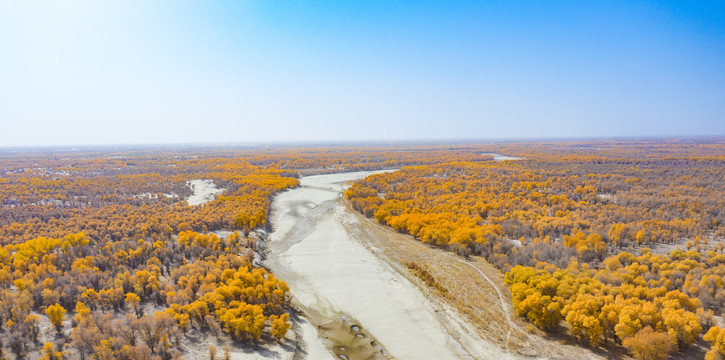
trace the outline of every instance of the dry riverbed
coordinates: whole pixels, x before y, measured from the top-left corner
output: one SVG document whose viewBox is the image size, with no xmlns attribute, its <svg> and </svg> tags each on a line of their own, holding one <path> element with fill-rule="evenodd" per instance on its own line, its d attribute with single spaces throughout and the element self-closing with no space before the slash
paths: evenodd
<svg viewBox="0 0 725 360">
<path fill-rule="evenodd" d="M 304 320 L 314 327 L 318 335 L 316 339 L 304 338 L 304 347 L 308 359 L 329 358 L 365 359 L 386 358 L 411 359 L 456 359 L 515 358 L 499 345 L 480 337 L 458 314 L 450 305 L 426 294 L 398 266 L 378 257 L 369 247 L 380 239 L 365 239 L 366 236 L 379 236 L 375 231 L 361 231 L 362 219 L 345 205 L 342 195 L 346 182 L 367 176 L 372 172 L 356 172 L 305 177 L 301 179 L 301 187 L 279 194 L 272 206 L 271 222 L 274 229 L 266 243 L 268 258 L 265 263 L 276 275 L 289 284 L 295 305 L 304 312 Z M 311 351 L 320 351 L 320 342 L 328 354 Z"/>
</svg>

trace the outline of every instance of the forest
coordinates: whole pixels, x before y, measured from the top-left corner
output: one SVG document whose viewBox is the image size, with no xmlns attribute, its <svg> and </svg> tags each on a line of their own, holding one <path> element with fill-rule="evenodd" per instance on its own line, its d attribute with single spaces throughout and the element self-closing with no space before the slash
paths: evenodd
<svg viewBox="0 0 725 360">
<path fill-rule="evenodd" d="M 0 152 L 0 344 L 3 358 L 60 359 L 190 359 L 189 342 L 205 333 L 243 347 L 283 341 L 292 324 L 289 287 L 258 263 L 263 253 L 271 203 L 277 193 L 300 185 L 299 177 L 311 174 L 380 169 L 400 169 L 371 176 L 352 185 L 344 194 L 353 209 L 431 246 L 447 249 L 463 257 L 481 256 L 500 270 L 511 293 L 516 313 L 544 331 L 569 333 L 584 346 L 624 348 L 636 359 L 663 359 L 704 343 L 708 345 L 707 359 L 725 359 L 725 326 L 721 316 L 725 306 L 725 226 L 725 141 L 680 139 L 669 141 L 612 141 L 476 144 L 425 144 L 311 147 L 109 149 Z M 208 179 L 224 191 L 211 202 L 188 206 L 189 180 Z M 446 292 L 426 270 L 411 262 L 406 267 L 424 282 Z M 493 152 L 521 159 L 496 161 Z"/>
<path fill-rule="evenodd" d="M 199 333 L 230 339 L 241 347 L 282 340 L 290 327 L 289 287 L 256 262 L 268 223 L 270 203 L 276 193 L 299 185 L 298 177 L 304 174 L 377 169 L 437 162 L 453 157 L 476 157 L 465 152 L 452 152 L 442 146 L 418 146 L 414 148 L 276 148 L 192 150 L 182 148 L 7 151 L 0 152 L 0 314 L 0 346 L 3 358 L 158 359 L 178 359 L 191 354 L 186 344 Z M 191 194 L 189 180 L 211 179 L 223 192 L 212 201 L 192 207 L 185 201 Z"/>
<path fill-rule="evenodd" d="M 0 291 L 3 357 L 11 354 L 18 358 L 163 359 L 180 358 L 184 350 L 185 335 L 191 331 L 207 331 L 243 342 L 258 342 L 283 337 L 289 328 L 287 285 L 262 268 L 253 265 L 257 236 L 250 230 L 265 226 L 270 199 L 276 192 L 299 185 L 294 171 L 251 165 L 247 159 L 152 154 L 69 153 L 65 154 L 5 154 L 1 160 L 0 197 L 2 204 L 0 220 L 0 276 L 3 285 Z M 225 190 L 223 195 L 202 206 L 188 206 L 184 200 L 190 193 L 187 180 L 212 179 Z M 44 330 L 43 324 L 49 322 L 57 336 Z M 211 231 L 222 229 L 229 233 L 217 235 Z"/>
<path fill-rule="evenodd" d="M 583 345 L 625 347 L 636 359 L 663 359 L 678 352 L 684 353 L 699 339 L 711 344 L 706 359 L 722 359 L 725 353 L 721 314 L 725 308 L 723 284 L 725 273 L 725 186 L 725 144 L 717 142 L 699 144 L 678 142 L 663 143 L 629 142 L 511 144 L 480 152 L 498 151 L 522 160 L 495 161 L 490 157 L 473 161 L 455 161 L 403 168 L 399 171 L 371 176 L 353 185 L 345 194 L 356 210 L 432 246 L 443 247 L 464 256 L 482 256 L 504 273 L 517 313 L 541 329 L 556 332 L 567 331 Z"/>
</svg>

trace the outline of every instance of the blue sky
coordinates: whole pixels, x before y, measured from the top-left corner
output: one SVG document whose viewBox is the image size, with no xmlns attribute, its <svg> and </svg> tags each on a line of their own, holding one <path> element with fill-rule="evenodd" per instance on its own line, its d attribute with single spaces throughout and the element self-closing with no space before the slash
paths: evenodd
<svg viewBox="0 0 725 360">
<path fill-rule="evenodd" d="M 361 140 L 725 135 L 725 2 L 719 1 L 548 1 L 132 1 L 0 1 L 0 146 L 219 142 L 334 141 Z"/>
</svg>

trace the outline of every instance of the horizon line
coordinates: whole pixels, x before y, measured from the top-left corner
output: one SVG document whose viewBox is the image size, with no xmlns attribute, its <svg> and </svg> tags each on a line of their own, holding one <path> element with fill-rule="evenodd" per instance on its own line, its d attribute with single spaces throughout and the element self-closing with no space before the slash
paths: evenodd
<svg viewBox="0 0 725 360">
<path fill-rule="evenodd" d="M 431 145 L 488 144 L 521 143 L 567 142 L 588 141 L 617 141 L 658 140 L 662 141 L 671 140 L 725 140 L 725 132 L 724 134 L 694 135 L 666 135 L 602 136 L 573 136 L 551 137 L 510 137 L 486 138 L 406 139 L 374 139 L 352 140 L 286 140 L 264 141 L 247 141 L 231 142 L 227 141 L 211 142 L 198 142 L 134 143 L 117 143 L 29 145 L 0 145 L 0 152 L 15 151 L 29 151 L 68 150 L 72 151 L 87 150 L 113 150 L 113 148 L 134 149 L 165 148 L 190 147 L 195 148 L 256 148 L 268 146 L 277 146 L 286 148 L 327 146 L 336 147 L 352 145 L 366 147 L 382 145 Z"/>
</svg>

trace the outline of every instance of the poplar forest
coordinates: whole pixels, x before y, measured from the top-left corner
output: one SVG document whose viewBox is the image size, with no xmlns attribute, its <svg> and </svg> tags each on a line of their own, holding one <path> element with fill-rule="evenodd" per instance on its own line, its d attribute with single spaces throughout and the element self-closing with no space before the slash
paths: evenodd
<svg viewBox="0 0 725 360">
<path fill-rule="evenodd" d="M 387 170 L 350 183 L 340 201 L 379 228 L 405 234 L 412 246 L 422 245 L 438 256 L 491 264 L 492 284 L 513 312 L 511 324 L 523 329 L 518 337 L 542 339 L 562 349 L 575 348 L 605 359 L 725 359 L 725 138 L 678 138 L 667 140 L 621 140 L 431 144 L 227 147 L 223 148 L 185 147 L 0 150 L 0 343 L 4 359 L 231 359 L 276 347 L 299 353 L 299 318 L 305 315 L 295 302 L 289 286 L 264 265 L 268 235 L 273 229 L 270 210 L 276 195 L 299 186 L 301 177 L 366 170 Z M 481 314 L 482 308 L 451 283 L 437 263 L 402 259 L 399 269 L 419 291 L 474 325 L 473 330 L 516 358 L 548 358 L 516 349 L 509 335 L 493 334 L 489 324 L 502 321 Z M 189 201 L 200 179 L 217 188 L 218 193 L 199 205 Z"/>
</svg>

